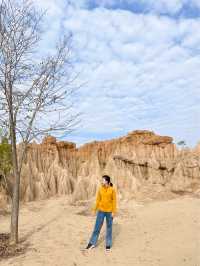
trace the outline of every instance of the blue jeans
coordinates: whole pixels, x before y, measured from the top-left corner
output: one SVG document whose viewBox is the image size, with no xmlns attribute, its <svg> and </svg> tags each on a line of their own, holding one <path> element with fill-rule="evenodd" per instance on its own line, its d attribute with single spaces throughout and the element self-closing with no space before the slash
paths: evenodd
<svg viewBox="0 0 200 266">
<path fill-rule="evenodd" d="M 104 221 L 104 217 L 106 217 L 106 246 L 112 246 L 112 227 L 113 221 L 112 212 L 108 212 L 98 211 L 97 214 L 95 226 L 91 237 L 89 242 L 94 245 L 96 245 L 100 232 L 102 226 Z"/>
</svg>

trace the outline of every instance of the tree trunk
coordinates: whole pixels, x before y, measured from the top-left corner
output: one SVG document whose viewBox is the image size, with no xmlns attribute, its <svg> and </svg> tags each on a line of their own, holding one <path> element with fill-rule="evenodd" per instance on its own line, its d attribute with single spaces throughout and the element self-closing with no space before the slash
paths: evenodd
<svg viewBox="0 0 200 266">
<path fill-rule="evenodd" d="M 16 138 L 15 127 L 13 121 L 11 121 L 10 128 L 11 137 L 12 151 L 12 161 L 13 165 L 14 183 L 12 199 L 12 210 L 11 215 L 10 242 L 12 244 L 17 244 L 18 242 L 18 227 L 19 209 L 20 189 L 20 175 L 18 167 L 17 150 L 16 142 Z"/>
</svg>

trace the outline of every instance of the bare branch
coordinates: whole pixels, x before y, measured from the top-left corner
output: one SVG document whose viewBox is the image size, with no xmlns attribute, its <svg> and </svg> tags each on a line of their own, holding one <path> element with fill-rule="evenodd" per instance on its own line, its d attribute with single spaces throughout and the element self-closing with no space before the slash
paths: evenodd
<svg viewBox="0 0 200 266">
<path fill-rule="evenodd" d="M 12 147 L 12 155 L 13 171 L 15 179 L 15 184 L 13 194 L 13 201 L 15 213 L 18 213 L 19 188 L 21 171 L 26 153 L 28 143 L 35 138 L 45 135 L 51 132 L 64 134 L 73 130 L 77 127 L 80 121 L 80 113 L 75 113 L 72 100 L 73 94 L 79 87 L 75 84 L 79 73 L 75 73 L 71 59 L 71 35 L 67 35 L 61 38 L 55 47 L 55 52 L 42 58 L 40 50 L 40 42 L 42 34 L 43 13 L 36 9 L 32 0 L 0 0 L 0 126 L 8 129 Z M 17 141 L 22 141 L 22 148 L 20 156 L 17 156 L 17 150 L 16 145 Z M 12 218 L 12 229 L 17 226 L 17 218 L 15 214 Z"/>
</svg>

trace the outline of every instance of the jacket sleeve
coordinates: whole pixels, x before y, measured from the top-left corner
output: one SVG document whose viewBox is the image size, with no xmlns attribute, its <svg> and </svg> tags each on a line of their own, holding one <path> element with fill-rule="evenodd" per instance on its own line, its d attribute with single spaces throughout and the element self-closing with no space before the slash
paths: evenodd
<svg viewBox="0 0 200 266">
<path fill-rule="evenodd" d="M 116 212 L 117 206 L 116 208 L 117 202 L 117 200 L 116 191 L 114 187 L 113 192 L 113 211 L 111 212 L 116 213 Z"/>
<path fill-rule="evenodd" d="M 99 188 L 96 196 L 96 200 L 95 204 L 92 209 L 94 212 L 97 211 L 100 200 L 101 200 L 100 190 Z"/>
</svg>

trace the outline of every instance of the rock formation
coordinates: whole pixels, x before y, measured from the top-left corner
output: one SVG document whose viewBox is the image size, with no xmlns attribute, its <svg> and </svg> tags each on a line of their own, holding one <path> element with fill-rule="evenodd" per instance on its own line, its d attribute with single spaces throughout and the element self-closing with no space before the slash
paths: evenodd
<svg viewBox="0 0 200 266">
<path fill-rule="evenodd" d="M 186 149 L 182 150 L 178 150 L 171 137 L 163 136 L 159 136 L 150 131 L 144 130 L 138 130 L 129 133 L 127 136 L 106 141 L 95 141 L 84 145 L 77 149 L 74 143 L 62 141 L 57 141 L 56 138 L 50 136 L 45 138 L 41 144 L 31 143 L 28 147 L 28 153 L 22 169 L 21 190 L 21 200 L 27 201 L 47 198 L 54 195 L 71 194 L 73 202 L 89 199 L 94 196 L 100 179 L 103 174 L 107 174 L 112 177 L 112 181 L 117 189 L 119 198 L 128 198 L 142 199 L 146 197 L 160 199 L 172 197 L 178 194 L 191 193 L 198 194 L 200 191 L 200 150 L 199 146 L 192 150 Z"/>
</svg>

